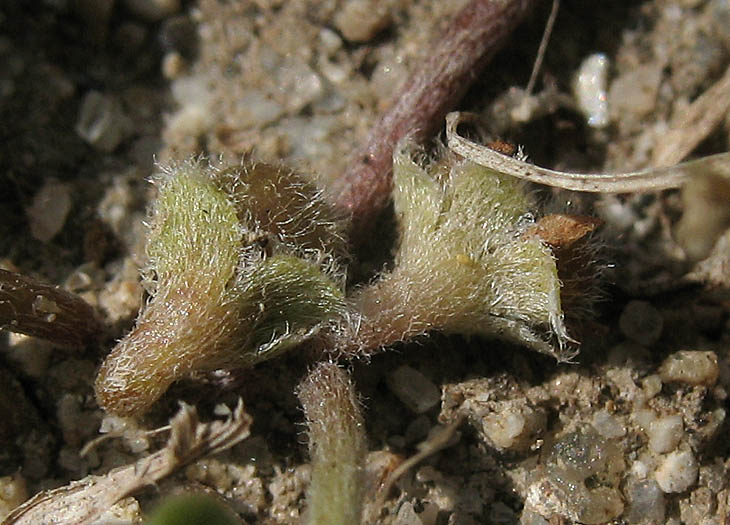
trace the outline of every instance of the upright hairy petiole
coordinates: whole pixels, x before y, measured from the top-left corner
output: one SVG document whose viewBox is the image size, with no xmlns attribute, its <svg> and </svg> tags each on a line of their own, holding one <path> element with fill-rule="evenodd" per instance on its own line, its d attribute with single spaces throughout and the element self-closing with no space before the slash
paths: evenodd
<svg viewBox="0 0 730 525">
<path fill-rule="evenodd" d="M 307 495 L 306 525 L 359 525 L 361 521 L 364 483 L 364 462 L 367 449 L 363 419 L 353 384 L 347 373 L 333 362 L 322 362 L 312 369 L 298 388 L 298 396 L 303 406 L 306 418 L 312 469 L 311 480 Z"/>
</svg>

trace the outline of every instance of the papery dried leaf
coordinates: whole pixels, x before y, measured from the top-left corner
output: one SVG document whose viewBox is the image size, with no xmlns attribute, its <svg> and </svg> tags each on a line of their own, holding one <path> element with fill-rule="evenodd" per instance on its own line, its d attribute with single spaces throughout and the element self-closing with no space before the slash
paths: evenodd
<svg viewBox="0 0 730 525">
<path fill-rule="evenodd" d="M 565 214 L 550 214 L 539 219 L 536 224 L 526 230 L 526 235 L 536 235 L 544 242 L 554 248 L 566 248 L 595 230 L 604 222 L 600 219 L 589 216 Z"/>
</svg>

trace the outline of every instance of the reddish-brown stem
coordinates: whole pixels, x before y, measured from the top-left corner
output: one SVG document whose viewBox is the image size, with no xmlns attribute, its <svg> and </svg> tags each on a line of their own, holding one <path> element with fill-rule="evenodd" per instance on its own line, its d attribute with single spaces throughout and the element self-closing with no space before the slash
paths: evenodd
<svg viewBox="0 0 730 525">
<path fill-rule="evenodd" d="M 26 276 L 0 269 L 0 327 L 12 331 L 46 339 L 60 346 L 73 347 L 83 347 L 97 341 L 103 331 L 93 308 L 81 298 L 56 286 L 41 283 Z"/>
<path fill-rule="evenodd" d="M 468 88 L 513 30 L 523 19 L 538 0 L 472 0 L 456 15 L 444 34 L 435 44 L 397 95 L 387 111 L 374 126 L 363 147 L 355 153 L 348 168 L 335 184 L 338 205 L 349 212 L 352 218 L 351 240 L 358 245 L 372 226 L 374 220 L 386 206 L 390 197 L 392 173 L 392 156 L 395 145 L 405 134 L 414 133 L 416 140 L 424 140 L 442 126 L 444 117 L 462 97 Z"/>
</svg>

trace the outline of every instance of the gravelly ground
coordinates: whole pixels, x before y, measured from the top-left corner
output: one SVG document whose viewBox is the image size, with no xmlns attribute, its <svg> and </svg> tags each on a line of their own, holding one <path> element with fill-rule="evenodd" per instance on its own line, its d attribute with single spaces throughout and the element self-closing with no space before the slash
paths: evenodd
<svg viewBox="0 0 730 525">
<path fill-rule="evenodd" d="M 197 463 L 159 489 L 199 483 L 218 489 L 247 522 L 298 523 L 308 471 L 294 389 L 307 364 L 295 354 L 256 367 L 233 390 L 222 391 L 202 381 L 179 384 L 140 423 L 106 418 L 94 403 L 93 373 L 115 341 L 130 327 L 143 298 L 137 268 L 142 263 L 143 221 L 154 163 L 201 153 L 233 159 L 248 153 L 261 160 L 283 162 L 315 174 L 325 183 L 340 172 L 353 149 L 459 3 L 393 0 L 378 3 L 323 1 L 190 2 L 161 13 L 144 13 L 132 2 L 45 2 L 34 7 L 12 0 L 0 7 L 0 265 L 66 286 L 98 307 L 110 329 L 102 347 L 81 353 L 56 349 L 44 342 L 3 333 L 1 341 L 3 385 L 0 465 L 9 496 L 0 494 L 8 509 L 32 493 L 133 461 L 157 443 L 137 430 L 164 425 L 180 397 L 198 403 L 203 414 L 241 394 L 255 420 L 253 437 L 222 456 Z M 692 267 L 671 234 L 684 206 L 677 192 L 598 198 L 539 190 L 535 194 L 552 208 L 597 215 L 606 222 L 594 241 L 602 246 L 596 313 L 572 327 L 583 344 L 576 364 L 558 364 L 550 358 L 496 342 L 439 336 L 354 365 L 354 376 L 364 401 L 373 472 L 412 454 L 436 425 L 466 416 L 454 445 L 423 462 L 400 480 L 381 516 L 379 523 L 657 523 L 720 524 L 730 519 L 726 403 L 730 377 L 726 238 L 697 284 L 681 279 Z M 730 2 L 719 0 L 588 3 L 563 0 L 537 89 L 543 110 L 521 124 L 514 119 L 511 87 L 525 87 L 549 7 L 542 4 L 471 90 L 459 108 L 481 113 L 491 133 L 520 144 L 536 163 L 568 170 L 627 170 L 647 166 L 655 159 L 673 116 L 713 85 L 730 64 Z M 598 51 L 607 56 L 609 126 L 593 129 L 579 110 L 571 87 L 583 59 Z M 438 390 L 441 398 L 418 414 L 402 395 L 397 370 L 410 372 L 421 399 Z M 725 117 L 694 151 L 698 155 L 727 151 L 730 120 Z M 78 452 L 100 427 L 124 427 L 124 439 L 106 441 L 84 459 Z M 144 509 L 156 500 L 158 492 L 150 490 L 139 497 Z M 53 196 L 47 204 L 39 201 L 45 190 Z"/>
</svg>

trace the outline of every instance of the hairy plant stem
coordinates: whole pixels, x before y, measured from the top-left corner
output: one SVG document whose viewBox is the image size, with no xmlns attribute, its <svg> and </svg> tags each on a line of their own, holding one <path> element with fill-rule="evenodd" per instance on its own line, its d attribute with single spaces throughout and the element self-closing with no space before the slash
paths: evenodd
<svg viewBox="0 0 730 525">
<path fill-rule="evenodd" d="M 363 146 L 353 156 L 349 166 L 335 184 L 334 189 L 338 205 L 352 215 L 351 238 L 355 245 L 360 245 L 372 227 L 374 221 L 389 202 L 392 183 L 392 157 L 394 147 L 405 134 L 414 133 L 416 141 L 424 141 L 443 125 L 444 117 L 462 97 L 481 71 L 538 0 L 472 0 L 455 16 L 443 35 L 434 45 L 373 128 Z"/>
</svg>

